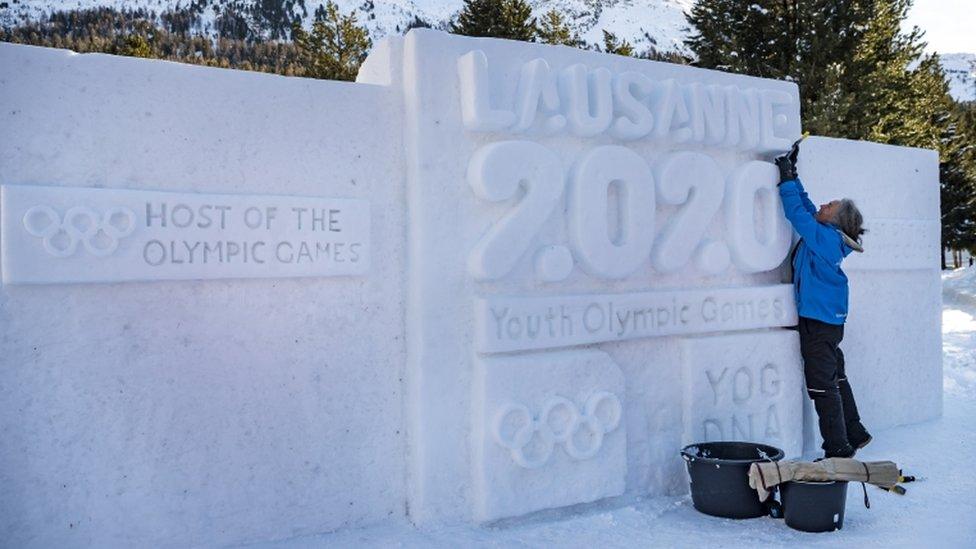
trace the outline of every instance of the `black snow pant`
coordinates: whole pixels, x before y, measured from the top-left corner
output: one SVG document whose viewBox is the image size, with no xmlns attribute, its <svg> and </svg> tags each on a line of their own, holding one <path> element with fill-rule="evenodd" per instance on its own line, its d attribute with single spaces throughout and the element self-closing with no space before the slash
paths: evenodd
<svg viewBox="0 0 976 549">
<path fill-rule="evenodd" d="M 856 429 L 860 427 L 860 419 L 850 384 L 846 378 L 844 356 L 839 346 L 844 334 L 844 326 L 825 323 L 817 320 L 800 317 L 798 326 L 806 385 L 809 396 L 813 401 L 819 420 L 819 428 L 824 441 L 822 447 L 828 455 L 849 449 L 848 431 L 850 427 Z"/>
</svg>

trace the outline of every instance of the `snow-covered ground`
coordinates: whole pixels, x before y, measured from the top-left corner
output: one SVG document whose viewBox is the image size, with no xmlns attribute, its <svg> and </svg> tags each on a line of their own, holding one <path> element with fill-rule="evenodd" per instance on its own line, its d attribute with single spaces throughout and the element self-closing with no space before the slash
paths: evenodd
<svg viewBox="0 0 976 549">
<path fill-rule="evenodd" d="M 415 529 L 402 523 L 263 544 L 258 547 L 289 549 L 330 546 L 345 547 L 683 547 L 834 546 L 863 547 L 976 547 L 976 477 L 972 469 L 976 452 L 976 437 L 971 433 L 976 414 L 976 266 L 943 274 L 943 331 L 945 406 L 943 418 L 916 425 L 874 432 L 875 441 L 857 455 L 864 460 L 894 459 L 906 472 L 926 478 L 922 481 L 906 485 L 908 495 L 898 496 L 868 486 L 871 508 L 864 508 L 861 485 L 850 484 L 844 529 L 835 533 L 813 534 L 792 530 L 781 520 L 766 518 L 739 521 L 709 517 L 694 511 L 689 496 L 607 501 L 574 509 L 548 512 L 489 528 L 463 527 Z"/>
<path fill-rule="evenodd" d="M 946 395 L 946 408 L 949 409 L 949 402 L 953 397 L 976 399 L 976 267 L 969 267 L 955 270 L 943 275 L 943 349 L 944 387 Z"/>
</svg>

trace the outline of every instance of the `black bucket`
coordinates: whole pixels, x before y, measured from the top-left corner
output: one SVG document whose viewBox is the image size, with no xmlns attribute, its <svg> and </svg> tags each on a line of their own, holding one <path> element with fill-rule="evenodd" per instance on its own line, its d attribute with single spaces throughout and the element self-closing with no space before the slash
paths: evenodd
<svg viewBox="0 0 976 549">
<path fill-rule="evenodd" d="M 748 470 L 752 463 L 762 461 L 780 461 L 784 455 L 782 450 L 768 445 L 745 442 L 710 442 L 689 445 L 682 449 L 682 456 L 686 462 L 691 482 L 691 491 L 694 508 L 703 513 L 720 517 L 739 519 L 761 517 L 768 513 L 766 504 L 759 501 L 756 490 L 750 488 L 748 481 Z"/>
<path fill-rule="evenodd" d="M 827 532 L 842 529 L 845 513 L 848 482 L 842 481 L 816 482 L 792 481 L 779 485 L 785 521 L 788 526 L 795 529 L 808 532 Z"/>
</svg>

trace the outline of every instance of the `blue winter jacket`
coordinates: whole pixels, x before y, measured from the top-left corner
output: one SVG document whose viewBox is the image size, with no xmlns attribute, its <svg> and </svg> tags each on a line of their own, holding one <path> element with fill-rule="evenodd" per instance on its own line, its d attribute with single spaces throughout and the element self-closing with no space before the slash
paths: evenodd
<svg viewBox="0 0 976 549">
<path fill-rule="evenodd" d="M 800 181 L 797 179 L 780 183 L 779 190 L 786 217 L 791 223 L 801 239 L 796 249 L 792 264 L 793 268 L 796 306 L 799 316 L 837 325 L 844 325 L 848 312 L 848 300 L 849 292 L 848 279 L 841 267 L 842 260 L 854 250 L 835 226 L 818 222 L 815 217 L 817 210 L 805 191 Z"/>
</svg>

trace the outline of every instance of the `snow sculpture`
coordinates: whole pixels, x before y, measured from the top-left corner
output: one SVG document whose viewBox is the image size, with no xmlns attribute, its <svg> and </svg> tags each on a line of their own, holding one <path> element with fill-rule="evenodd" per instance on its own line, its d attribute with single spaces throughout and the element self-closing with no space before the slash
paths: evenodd
<svg viewBox="0 0 976 549">
<path fill-rule="evenodd" d="M 406 358 L 403 331 L 404 226 L 401 109 L 385 87 L 294 78 L 0 43 L 0 127 L 0 388 L 1 447 L 0 545 L 18 547 L 231 546 L 305 535 L 402 517 L 405 504 L 402 365 Z"/>
<path fill-rule="evenodd" d="M 605 278 L 623 278 L 631 274 L 645 261 L 654 237 L 654 178 L 647 164 L 634 151 L 618 146 L 602 146 L 586 153 L 574 169 L 568 210 L 570 219 L 570 237 L 572 245 L 586 270 L 592 274 Z M 612 185 L 616 186 L 618 227 L 614 237 L 609 237 L 608 214 L 612 206 L 608 202 L 608 191 Z"/>
<path fill-rule="evenodd" d="M 934 151 L 818 137 L 806 141 L 798 168 L 816 204 L 839 197 L 853 198 L 865 217 L 864 253 L 850 255 L 843 264 L 851 286 L 849 319 L 845 326 L 844 351 L 849 375 L 865 425 L 894 426 L 940 415 L 942 404 L 942 357 L 940 257 L 941 216 L 938 191 L 938 153 Z M 809 409 L 807 416 L 808 447 L 817 447 L 815 414 Z M 912 401 L 911 407 L 897 404 Z"/>
<path fill-rule="evenodd" d="M 612 122 L 613 109 L 611 95 L 611 74 L 606 68 L 600 68 L 590 73 L 584 64 L 574 64 L 562 70 L 559 77 L 560 88 L 566 104 L 565 109 L 570 131 L 575 135 L 582 137 L 592 137 L 605 131 Z"/>
<path fill-rule="evenodd" d="M 573 346 L 662 336 L 751 329 L 795 325 L 797 320 L 792 284 L 741 288 L 716 288 L 696 290 L 653 291 L 637 293 L 548 295 L 532 297 L 513 295 L 479 297 L 475 299 L 474 347 L 481 353 L 508 352 Z"/>
<path fill-rule="evenodd" d="M 549 460 L 556 446 L 561 445 L 566 453 L 574 459 L 581 460 L 592 458 L 600 451 L 605 436 L 617 428 L 621 419 L 622 407 L 618 398 L 610 392 L 600 392 L 589 396 L 582 411 L 570 400 L 558 395 L 551 397 L 543 404 L 541 413 L 534 415 L 526 405 L 509 403 L 503 406 L 496 415 L 492 433 L 496 442 L 511 452 L 513 461 L 524 468 L 536 468 L 544 466 Z"/>
<path fill-rule="evenodd" d="M 377 43 L 353 85 L 0 44 L 0 63 L 13 77 L 0 80 L 0 267 L 4 336 L 0 349 L 0 428 L 11 443 L 0 446 L 11 484 L 0 498 L 0 536 L 17 546 L 237 545 L 396 519 L 424 522 L 483 522 L 624 495 L 660 495 L 684 488 L 681 444 L 702 439 L 747 438 L 771 443 L 793 454 L 817 449 L 809 420 L 793 326 L 797 320 L 792 285 L 780 281 L 792 234 L 781 212 L 771 157 L 800 136 L 799 97 L 794 84 L 572 49 L 415 30 Z M 873 429 L 931 418 L 940 413 L 938 159 L 934 152 L 814 138 L 805 142 L 799 169 L 815 202 L 850 195 L 867 217 L 866 252 L 847 259 L 852 312 L 843 349 L 866 424 Z M 270 113 L 265 97 L 281 98 Z"/>
<path fill-rule="evenodd" d="M 412 245 L 408 313 L 411 447 L 415 448 L 408 473 L 411 518 L 419 522 L 446 518 L 489 520 L 623 493 L 623 478 L 636 491 L 663 489 L 663 484 L 629 472 L 680 466 L 655 452 L 676 449 L 684 435 L 680 411 L 674 426 L 650 436 L 644 416 L 649 409 L 681 409 L 682 360 L 667 337 L 738 330 L 732 341 L 749 343 L 756 330 L 789 326 L 797 321 L 790 288 L 769 275 L 787 255 L 790 235 L 777 198 L 766 183 L 736 180 L 763 172 L 751 164 L 799 136 L 798 96 L 794 85 L 564 49 L 491 40 L 470 40 L 417 30 L 403 39 L 385 41 L 364 68 L 365 81 L 388 82 L 384 69 L 403 63 L 402 78 L 392 71 L 391 87 L 404 90 Z M 640 390 L 638 401 L 625 400 L 621 388 L 594 387 L 581 373 L 565 374 L 557 364 L 587 362 L 594 352 L 611 354 L 632 385 L 648 371 L 658 372 L 672 391 Z M 621 424 L 586 421 L 588 398 L 603 391 L 620 400 Z M 519 391 L 481 390 L 507 375 L 520 380 Z M 599 450 L 569 436 L 574 424 L 591 437 L 604 437 Z M 787 437 L 800 432 L 795 416 L 779 411 Z M 554 470 L 571 485 L 555 495 L 536 487 L 554 486 Z M 620 458 L 613 447 L 636 436 L 634 451 Z M 611 457 L 621 464 L 595 471 L 591 466 Z M 456 488 L 471 486 L 470 497 Z"/>
<path fill-rule="evenodd" d="M 674 217 L 658 237 L 653 251 L 652 262 L 656 270 L 663 273 L 673 272 L 684 266 L 697 250 L 701 269 L 708 274 L 715 274 L 728 267 L 728 247 L 718 243 L 704 244 L 701 250 L 698 245 L 704 236 L 708 224 L 719 210 L 724 192 L 720 169 L 713 159 L 700 153 L 684 152 L 665 155 L 655 165 L 655 179 L 657 183 L 657 195 L 664 204 L 685 205 Z M 710 250 L 707 254 L 704 247 Z"/>
<path fill-rule="evenodd" d="M 781 263 L 790 248 L 792 229 L 782 213 L 782 205 L 776 187 L 779 177 L 776 167 L 767 162 L 754 161 L 739 167 L 729 176 L 725 218 L 737 220 L 729 224 L 729 240 L 732 256 L 739 268 L 746 272 L 761 272 L 773 269 Z M 761 230 L 757 231 L 752 222 L 760 208 L 763 218 L 759 223 Z M 757 197 L 761 202 L 762 207 L 757 209 Z"/>
<path fill-rule="evenodd" d="M 487 59 L 482 51 L 473 51 L 459 58 L 458 63 L 458 70 L 462 84 L 468 92 L 463 95 L 462 111 L 464 122 L 467 128 L 474 131 L 492 131 L 504 129 L 512 125 L 515 121 L 515 114 L 508 110 L 496 109 L 491 106 L 488 92 Z"/>
<path fill-rule="evenodd" d="M 740 269 L 748 273 L 772 270 L 781 263 L 790 245 L 791 229 L 782 214 L 782 207 L 776 189 L 778 173 L 772 163 L 755 161 L 740 166 L 730 174 L 727 192 L 718 165 L 713 159 L 700 153 L 688 152 L 667 154 L 657 161 L 653 172 L 640 156 L 623 146 L 601 146 L 585 153 L 572 169 L 567 212 L 571 245 L 586 272 L 609 279 L 625 278 L 638 268 L 654 245 L 651 261 L 658 273 L 672 273 L 685 266 L 693 257 L 700 273 L 714 276 L 729 266 L 730 251 Z M 469 265 L 470 274 L 482 280 L 501 278 L 511 272 L 533 242 L 518 236 L 538 234 L 560 202 L 566 176 L 557 156 L 549 149 L 530 141 L 506 141 L 486 145 L 474 154 L 469 162 L 467 178 L 475 193 L 484 200 L 498 202 L 514 198 L 521 185 L 526 192 L 518 206 L 501 218 L 473 249 Z M 725 199 L 728 243 L 705 238 L 705 234 Z M 656 202 L 655 193 L 664 204 L 683 206 L 655 238 L 654 230 Z M 614 195 L 616 204 L 610 204 L 609 195 Z"/>
<path fill-rule="evenodd" d="M 470 131 L 523 133 L 539 125 L 542 134 L 551 134 L 567 128 L 573 136 L 589 138 L 608 133 L 621 140 L 653 139 L 662 142 L 704 144 L 747 151 L 768 152 L 788 149 L 798 130 L 796 97 L 782 90 L 745 88 L 734 85 L 704 85 L 696 81 L 680 82 L 673 78 L 656 80 L 639 71 L 629 70 L 614 72 L 604 67 L 592 67 L 576 62 L 556 71 L 545 58 L 537 58 L 521 65 L 517 78 L 517 88 L 509 101 L 500 100 L 492 93 L 493 83 L 488 58 L 484 50 L 477 49 L 458 56 L 456 63 L 464 127 Z"/>
<path fill-rule="evenodd" d="M 489 520 L 567 504 L 590 501 L 623 493 L 626 468 L 626 439 L 623 396 L 624 380 L 619 368 L 608 354 L 595 350 L 574 350 L 516 356 L 478 359 L 475 369 L 473 418 L 475 514 L 479 520 Z"/>
<path fill-rule="evenodd" d="M 59 189 L 29 185 L 6 185 L 2 187 L 3 259 L 3 280 L 7 283 L 113 282 L 139 280 L 331 276 L 363 274 L 369 271 L 370 206 L 364 200 L 254 195 L 220 195 L 116 189 L 81 188 Z M 75 253 L 80 246 L 87 254 Z"/>
<path fill-rule="evenodd" d="M 692 116 L 685 102 L 685 95 L 674 80 L 670 79 L 659 84 L 656 88 L 653 96 L 655 108 L 655 118 L 656 122 L 653 131 L 653 137 L 659 140 L 665 140 L 670 137 L 675 143 L 685 143 L 693 137 L 693 133 L 690 124 Z M 737 144 L 730 141 L 730 145 Z"/>
<path fill-rule="evenodd" d="M 512 128 L 512 132 L 524 132 L 532 127 L 541 103 L 541 109 L 545 113 L 558 112 L 559 104 L 558 86 L 556 76 L 552 73 L 548 63 L 543 59 L 536 59 L 524 65 L 520 76 L 518 94 L 518 115 L 516 124 Z M 558 132 L 566 126 L 566 117 L 560 114 L 553 114 L 545 117 L 544 130 L 548 133 Z"/>
<path fill-rule="evenodd" d="M 472 275 L 481 279 L 497 279 L 509 273 L 531 244 L 531 240 L 522 236 L 535 234 L 535 229 L 542 224 L 555 209 L 563 193 L 562 169 L 556 156 L 540 145 L 532 142 L 511 141 L 489 144 L 474 154 L 468 168 L 468 180 L 475 193 L 484 200 L 495 202 L 512 199 L 523 186 L 526 192 L 518 206 L 497 223 L 473 249 L 469 261 L 469 268 Z"/>
<path fill-rule="evenodd" d="M 788 458 L 798 456 L 803 452 L 803 413 L 804 387 L 802 365 L 795 360 L 799 350 L 799 338 L 791 330 L 754 334 L 744 337 L 734 335 L 685 338 L 681 339 L 684 374 L 686 381 L 683 413 L 684 417 L 684 441 L 688 444 L 700 441 L 733 440 L 762 442 L 783 449 Z"/>
<path fill-rule="evenodd" d="M 540 248 L 536 255 L 535 264 L 535 270 L 537 278 L 543 282 L 557 282 L 563 280 L 569 276 L 574 266 L 574 261 L 571 252 L 566 246 L 558 245 L 551 245 Z"/>
<path fill-rule="evenodd" d="M 33 236 L 42 239 L 44 249 L 51 255 L 57 257 L 68 257 L 74 254 L 80 241 L 89 253 L 97 257 L 104 257 L 112 254 L 118 247 L 120 240 L 132 233 L 135 228 L 135 214 L 131 209 L 120 207 L 111 207 L 101 216 L 89 208 L 82 206 L 75 206 L 66 211 L 63 218 L 52 207 L 45 205 L 37 205 L 27 210 L 23 217 L 23 224 L 26 231 Z"/>
<path fill-rule="evenodd" d="M 648 134 L 654 127 L 654 117 L 645 102 L 654 89 L 654 83 L 649 77 L 638 72 L 627 71 L 619 74 L 613 81 L 614 102 L 621 115 L 613 122 L 613 136 L 619 139 L 626 140 L 638 139 Z"/>
</svg>

